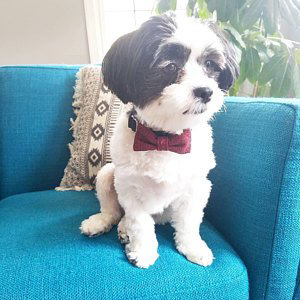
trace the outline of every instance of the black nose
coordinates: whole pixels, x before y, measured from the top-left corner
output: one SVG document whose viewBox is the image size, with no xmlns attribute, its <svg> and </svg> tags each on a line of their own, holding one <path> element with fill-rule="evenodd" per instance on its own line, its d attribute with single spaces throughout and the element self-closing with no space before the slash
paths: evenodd
<svg viewBox="0 0 300 300">
<path fill-rule="evenodd" d="M 202 88 L 197 88 L 193 90 L 193 93 L 196 98 L 201 98 L 201 102 L 206 103 L 207 103 L 211 100 L 211 96 L 213 93 L 212 89 L 211 89 L 208 87 L 200 87 Z"/>
</svg>

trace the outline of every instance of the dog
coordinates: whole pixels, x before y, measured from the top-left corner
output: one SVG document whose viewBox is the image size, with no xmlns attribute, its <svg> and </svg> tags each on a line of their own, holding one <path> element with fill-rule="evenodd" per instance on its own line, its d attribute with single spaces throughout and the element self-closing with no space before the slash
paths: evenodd
<svg viewBox="0 0 300 300">
<path fill-rule="evenodd" d="M 223 106 L 224 96 L 239 75 L 239 68 L 236 52 L 223 33 L 214 23 L 186 17 L 179 17 L 172 13 L 155 16 L 142 24 L 140 28 L 119 38 L 111 47 L 104 58 L 102 68 L 104 84 L 125 104 L 129 103 L 129 109 L 119 117 L 111 142 L 112 163 L 106 164 L 97 174 L 96 189 L 102 211 L 81 222 L 80 231 L 89 236 L 99 235 L 110 230 L 112 226 L 118 224 L 118 235 L 121 242 L 125 244 L 125 251 L 129 262 L 140 268 L 147 268 L 155 263 L 158 256 L 158 243 L 156 238 L 154 225 L 169 222 L 175 230 L 174 237 L 177 250 L 193 263 L 205 266 L 211 265 L 214 258 L 212 251 L 200 237 L 199 228 L 203 218 L 203 211 L 209 198 L 212 185 L 207 178 L 208 173 L 216 165 L 213 149 L 212 131 L 209 121 Z"/>
</svg>

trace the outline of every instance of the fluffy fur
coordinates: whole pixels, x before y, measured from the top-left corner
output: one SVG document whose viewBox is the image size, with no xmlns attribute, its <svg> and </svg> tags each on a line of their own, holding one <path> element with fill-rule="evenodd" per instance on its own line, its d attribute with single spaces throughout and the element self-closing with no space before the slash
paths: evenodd
<svg viewBox="0 0 300 300">
<path fill-rule="evenodd" d="M 191 153 L 181 154 L 165 151 L 133 151 L 134 132 L 128 126 L 128 114 L 124 113 L 118 121 L 111 143 L 111 152 L 113 163 L 105 165 L 98 173 L 96 190 L 101 206 L 101 212 L 83 221 L 80 228 L 82 233 L 91 236 L 99 235 L 109 230 L 114 224 L 118 224 L 118 231 L 121 242 L 125 243 L 126 254 L 130 262 L 141 268 L 147 268 L 154 263 L 158 256 L 157 249 L 158 245 L 154 228 L 155 223 L 171 223 L 175 230 L 174 238 L 177 249 L 190 261 L 203 266 L 209 266 L 213 261 L 213 253 L 199 235 L 199 227 L 202 221 L 203 213 L 211 191 L 211 182 L 206 178 L 209 171 L 216 166 L 212 146 L 212 131 L 208 121 L 222 108 L 224 95 L 238 75 L 238 68 L 235 52 L 224 36 L 214 24 L 201 22 L 190 18 L 179 18 L 171 13 L 149 19 L 139 29 L 122 37 L 115 42 L 105 57 L 103 63 L 104 83 L 125 103 L 131 102 L 138 120 L 151 129 L 179 134 L 183 129 L 190 128 L 192 133 Z"/>
</svg>

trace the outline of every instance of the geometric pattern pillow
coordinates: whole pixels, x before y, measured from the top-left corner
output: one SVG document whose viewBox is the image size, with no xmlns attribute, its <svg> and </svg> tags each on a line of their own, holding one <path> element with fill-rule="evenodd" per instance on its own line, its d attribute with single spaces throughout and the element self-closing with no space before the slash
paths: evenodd
<svg viewBox="0 0 300 300">
<path fill-rule="evenodd" d="M 73 141 L 69 146 L 71 156 L 67 165 L 64 171 L 64 175 L 59 186 L 55 189 L 60 191 L 67 190 L 90 190 L 95 188 L 95 181 L 97 173 L 102 166 L 108 162 L 111 162 L 110 149 L 110 142 L 115 124 L 123 108 L 123 103 L 103 85 L 101 67 L 97 66 L 87 66 L 80 69 L 76 75 L 76 82 L 73 105 L 76 119 L 71 121 L 71 130 L 73 130 Z"/>
</svg>

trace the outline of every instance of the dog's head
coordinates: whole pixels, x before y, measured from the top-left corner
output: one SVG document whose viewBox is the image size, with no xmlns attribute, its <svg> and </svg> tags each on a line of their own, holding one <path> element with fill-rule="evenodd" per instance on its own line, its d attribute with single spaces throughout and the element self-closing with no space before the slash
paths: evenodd
<svg viewBox="0 0 300 300">
<path fill-rule="evenodd" d="M 156 16 L 142 24 L 140 28 L 119 38 L 112 46 L 104 58 L 102 70 L 104 77 L 104 84 L 125 103 L 132 102 L 138 114 L 150 127 L 172 132 L 192 127 L 203 120 L 208 121 L 215 112 L 219 111 L 223 104 L 223 94 L 231 87 L 239 72 L 235 51 L 215 24 L 208 22 L 203 22 L 190 18 L 180 18 L 172 14 L 165 14 L 161 16 Z"/>
</svg>

